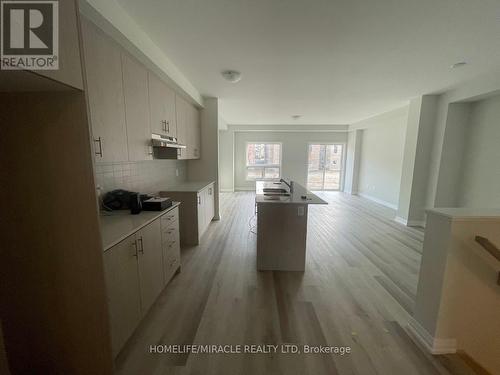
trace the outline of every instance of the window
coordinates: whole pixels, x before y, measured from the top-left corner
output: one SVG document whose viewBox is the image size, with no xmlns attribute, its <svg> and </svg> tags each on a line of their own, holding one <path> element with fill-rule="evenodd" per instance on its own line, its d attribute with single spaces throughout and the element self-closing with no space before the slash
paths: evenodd
<svg viewBox="0 0 500 375">
<path fill-rule="evenodd" d="M 246 150 L 246 180 L 269 179 L 277 179 L 281 177 L 281 143 L 247 143 Z"/>
<path fill-rule="evenodd" d="M 340 190 L 343 170 L 343 144 L 309 144 L 308 161 L 308 170 L 307 185 L 309 190 Z"/>
</svg>

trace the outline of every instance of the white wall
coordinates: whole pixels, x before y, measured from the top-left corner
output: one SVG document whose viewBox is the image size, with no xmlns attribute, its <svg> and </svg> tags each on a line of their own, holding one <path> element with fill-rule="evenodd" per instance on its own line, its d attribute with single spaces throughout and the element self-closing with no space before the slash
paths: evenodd
<svg viewBox="0 0 500 375">
<path fill-rule="evenodd" d="M 223 192 L 230 192 L 234 191 L 234 132 L 229 130 L 219 130 L 219 167 L 220 189 Z"/>
<path fill-rule="evenodd" d="M 479 101 L 471 105 L 469 120 L 465 132 L 465 146 L 463 150 L 463 159 L 461 171 L 461 181 L 458 196 L 458 205 L 465 207 L 500 207 L 500 94 L 491 98 Z"/>
<path fill-rule="evenodd" d="M 404 149 L 406 128 L 408 117 L 408 106 L 353 124 L 351 128 L 356 129 L 363 129 L 362 144 L 360 159 L 359 181 L 358 194 L 367 197 L 396 209 L 398 204 Z"/>
<path fill-rule="evenodd" d="M 349 131 L 348 136 L 346 157 L 345 170 L 345 177 L 344 192 L 351 194 L 357 194 L 358 190 L 359 172 L 362 142 L 362 132 L 364 131 L 359 129 L 354 131 Z"/>
<path fill-rule="evenodd" d="M 456 159 L 447 157 L 446 150 L 461 149 L 457 146 L 461 144 L 463 137 L 448 135 L 456 132 L 451 131 L 455 128 L 455 121 L 451 121 L 454 112 L 460 111 L 457 105 L 463 102 L 474 100 L 479 100 L 482 96 L 491 94 L 500 90 L 500 69 L 499 69 L 488 74 L 482 75 L 470 81 L 466 82 L 443 94 L 439 99 L 437 113 L 437 119 L 434 128 L 434 137 L 433 147 L 430 158 L 428 185 L 427 183 L 426 207 L 443 207 L 447 205 L 450 196 L 455 201 L 456 191 L 460 176 L 455 180 L 450 180 L 448 171 L 455 169 L 456 163 Z M 450 105 L 457 107 L 456 110 L 449 111 Z M 454 144 L 456 140 L 459 144 Z"/>
<path fill-rule="evenodd" d="M 246 163 L 245 157 L 246 149 L 246 143 L 255 141 L 262 142 L 282 142 L 282 177 L 291 179 L 305 186 L 307 181 L 308 143 L 320 142 L 329 142 L 346 144 L 347 140 L 347 132 L 287 132 L 281 131 L 277 132 L 255 131 L 235 131 L 234 152 L 234 157 L 235 163 L 234 167 L 235 175 L 234 183 L 237 190 L 247 190 L 256 188 L 254 181 L 246 181 L 245 177 Z"/>
<path fill-rule="evenodd" d="M 436 112 L 439 96 L 433 95 L 425 95 L 420 97 L 415 98 L 410 101 L 404 148 L 404 154 L 399 199 L 397 215 L 397 220 L 411 226 L 425 226 L 425 206 L 426 200 L 427 182 L 429 175 L 430 156 L 433 144 L 432 140 L 436 118 Z"/>
</svg>

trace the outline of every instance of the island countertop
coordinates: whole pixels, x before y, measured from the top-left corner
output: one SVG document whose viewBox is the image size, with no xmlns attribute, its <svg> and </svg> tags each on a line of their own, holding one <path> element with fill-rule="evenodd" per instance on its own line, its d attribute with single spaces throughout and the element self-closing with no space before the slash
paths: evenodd
<svg viewBox="0 0 500 375">
<path fill-rule="evenodd" d="M 259 204 L 267 203 L 280 204 L 328 204 L 328 203 L 311 192 L 301 185 L 293 181 L 293 191 L 290 196 L 270 195 L 265 195 L 264 190 L 266 188 L 281 188 L 290 191 L 287 185 L 276 180 L 277 181 L 256 181 L 256 203 Z M 301 198 L 305 195 L 306 199 Z"/>
</svg>

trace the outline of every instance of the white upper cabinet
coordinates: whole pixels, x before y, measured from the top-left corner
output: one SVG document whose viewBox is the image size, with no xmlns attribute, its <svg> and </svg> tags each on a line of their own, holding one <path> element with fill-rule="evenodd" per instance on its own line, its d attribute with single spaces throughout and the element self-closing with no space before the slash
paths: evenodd
<svg viewBox="0 0 500 375">
<path fill-rule="evenodd" d="M 125 108 L 122 75 L 121 48 L 89 21 L 82 17 L 82 28 L 87 89 L 93 138 L 94 150 L 96 161 L 111 162 L 128 160 L 126 124 L 125 119 Z"/>
<path fill-rule="evenodd" d="M 201 139 L 200 118 L 200 114 L 197 108 L 191 105 L 190 105 L 188 109 L 187 120 L 187 148 L 188 146 L 187 155 L 187 159 L 199 159 L 201 154 Z"/>
<path fill-rule="evenodd" d="M 177 135 L 178 143 L 187 146 L 188 142 L 188 136 L 187 138 L 188 130 L 188 118 L 189 114 L 188 111 L 189 103 L 180 96 L 176 95 L 176 113 L 177 131 Z M 178 159 L 184 160 L 188 158 L 188 149 L 186 148 L 184 149 L 179 149 L 178 154 Z"/>
<path fill-rule="evenodd" d="M 148 95 L 148 72 L 145 67 L 127 53 L 123 52 L 122 57 L 123 80 L 125 107 L 125 112 L 128 146 L 128 156 L 130 161 L 152 160 L 151 134 L 149 104 Z"/>
<path fill-rule="evenodd" d="M 177 159 L 197 159 L 201 156 L 200 143 L 200 113 L 196 107 L 178 95 L 160 79 L 88 20 L 82 17 L 82 27 L 86 82 L 95 157 L 98 162 L 140 161 L 154 159 L 151 144 L 151 134 L 154 133 L 178 138 L 180 144 L 186 145 L 186 149 L 179 149 Z"/>
<path fill-rule="evenodd" d="M 171 89 L 153 73 L 149 72 L 148 76 L 149 88 L 149 101 L 151 124 L 151 129 L 153 133 L 161 134 L 175 137 L 177 132 L 176 125 L 175 102 L 175 92 Z"/>
</svg>

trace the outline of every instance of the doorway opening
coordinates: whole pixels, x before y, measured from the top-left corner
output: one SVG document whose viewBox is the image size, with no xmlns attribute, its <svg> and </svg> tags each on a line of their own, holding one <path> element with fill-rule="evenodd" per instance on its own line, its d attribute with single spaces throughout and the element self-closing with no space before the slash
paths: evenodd
<svg viewBox="0 0 500 375">
<path fill-rule="evenodd" d="M 343 144 L 309 144 L 308 155 L 308 165 L 307 188 L 314 191 L 325 190 L 334 191 L 338 191 L 341 187 L 343 167 Z"/>
</svg>

